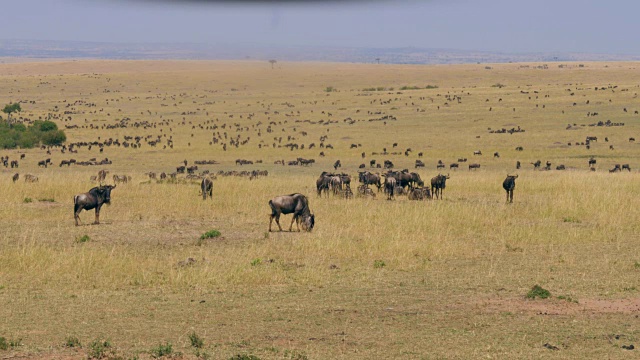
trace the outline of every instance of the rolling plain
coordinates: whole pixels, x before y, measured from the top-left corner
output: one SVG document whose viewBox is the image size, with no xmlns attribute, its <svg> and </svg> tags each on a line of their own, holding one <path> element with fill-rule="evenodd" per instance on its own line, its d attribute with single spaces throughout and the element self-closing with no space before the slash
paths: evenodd
<svg viewBox="0 0 640 360">
<path fill-rule="evenodd" d="M 640 345 L 640 173 L 640 134 L 640 64 L 619 62 L 481 64 L 433 66 L 366 64 L 234 61 L 59 61 L 0 64 L 0 103 L 21 102 L 22 112 L 12 115 L 24 123 L 49 118 L 67 133 L 67 143 L 94 143 L 93 147 L 76 146 L 77 153 L 50 148 L 0 150 L 0 155 L 19 160 L 19 169 L 0 167 L 0 335 L 12 346 L 0 351 L 0 358 L 86 358 L 90 356 L 145 358 L 164 355 L 188 358 L 331 359 L 630 358 Z M 372 172 L 370 161 L 392 160 L 395 169 L 415 170 L 426 183 L 439 173 L 449 174 L 443 200 L 411 201 L 402 195 L 389 202 L 381 191 L 373 198 L 317 197 L 316 180 L 321 171 L 332 171 L 336 159 L 343 164 L 337 171 L 351 175 L 354 192 L 360 164 Z M 307 195 L 317 223 L 312 232 L 268 232 L 271 197 L 298 192 Z M 103 169 L 112 174 L 132 177 L 112 191 L 112 203 L 102 208 L 100 225 L 92 225 L 93 211 L 81 213 L 82 226 L 73 226 L 73 197 L 97 185 L 89 179 Z M 171 174 L 185 162 L 214 160 L 216 164 L 199 166 L 196 175 L 206 170 L 215 175 L 212 200 L 202 201 L 198 182 L 178 173 L 175 180 L 149 179 L 148 172 Z M 518 174 L 513 204 L 506 203 L 502 182 L 507 174 Z M 255 179 L 218 174 L 231 171 L 267 170 L 269 174 Z M 109 158 L 111 165 L 58 165 L 71 158 L 81 161 Z M 547 299 L 525 297 L 536 284 L 550 292 Z M 311 166 L 280 165 L 300 158 L 316 160 Z M 533 170 L 535 161 L 551 162 L 550 170 Z M 630 164 L 631 171 L 608 172 L 617 164 Z M 139 146 L 122 146 L 126 138 L 140 137 Z M 221 236 L 201 240 L 201 234 L 216 229 Z M 26 173 L 39 177 L 37 183 L 24 183 Z M 204 342 L 200 349 L 192 346 L 194 334 Z M 236 165 L 238 158 L 254 161 L 252 165 Z M 597 160 L 594 172 L 587 165 L 591 156 Z M 101 353 L 96 341 L 112 345 Z M 448 166 L 465 158 L 457 171 Z M 586 136 L 598 137 L 586 149 Z M 480 169 L 468 170 L 469 163 L 480 163 Z M 427 166 L 414 169 L 417 158 Z M 36 164 L 49 158 L 47 169 Z M 290 214 L 281 221 L 288 228 Z M 435 168 L 440 159 L 447 168 Z"/>
</svg>

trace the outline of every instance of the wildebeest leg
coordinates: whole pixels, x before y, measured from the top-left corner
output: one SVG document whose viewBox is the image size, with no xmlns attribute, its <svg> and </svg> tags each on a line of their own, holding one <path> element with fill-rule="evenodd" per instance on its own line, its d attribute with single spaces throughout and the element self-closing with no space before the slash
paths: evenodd
<svg viewBox="0 0 640 360">
<path fill-rule="evenodd" d="M 280 233 L 282 231 L 283 231 L 281 227 L 279 221 L 280 215 L 279 213 L 275 215 L 276 224 L 278 225 Z"/>
<path fill-rule="evenodd" d="M 99 224 L 99 219 L 100 207 L 102 206 L 98 206 L 97 208 L 96 206 L 95 215 L 95 220 L 94 224 Z"/>
<path fill-rule="evenodd" d="M 290 225 L 289 231 L 291 232 L 292 230 L 292 226 L 295 220 L 296 222 L 297 218 L 297 215 L 295 214 L 294 213 L 291 224 Z"/>
</svg>

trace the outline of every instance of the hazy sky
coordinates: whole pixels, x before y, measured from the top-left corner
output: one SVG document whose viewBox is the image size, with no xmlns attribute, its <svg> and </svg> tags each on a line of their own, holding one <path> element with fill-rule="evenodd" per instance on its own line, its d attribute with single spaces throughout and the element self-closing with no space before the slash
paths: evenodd
<svg viewBox="0 0 640 360">
<path fill-rule="evenodd" d="M 68 40 L 115 42 L 189 42 L 219 44 L 244 44 L 361 47 L 413 47 L 514 52 L 583 52 L 640 55 L 640 0 L 539 0 L 535 1 L 503 0 L 474 1 L 470 0 L 426 1 L 413 0 L 375 1 L 258 1 L 102 0 L 3 0 L 3 15 L 0 21 L 0 39 Z"/>
</svg>

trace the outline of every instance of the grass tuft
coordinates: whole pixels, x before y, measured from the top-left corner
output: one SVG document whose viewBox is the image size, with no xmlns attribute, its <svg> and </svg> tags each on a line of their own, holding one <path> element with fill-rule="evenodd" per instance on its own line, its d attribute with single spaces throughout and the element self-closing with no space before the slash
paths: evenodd
<svg viewBox="0 0 640 360">
<path fill-rule="evenodd" d="M 374 268 L 378 269 L 383 268 L 386 266 L 385 262 L 382 260 L 375 260 L 374 263 Z"/>
<path fill-rule="evenodd" d="M 80 341 L 77 337 L 73 336 L 70 336 L 65 340 L 64 347 L 71 348 L 81 348 L 81 344 Z"/>
<path fill-rule="evenodd" d="M 219 237 L 221 234 L 221 232 L 215 229 L 205 232 L 200 238 L 201 240 Z"/>
<path fill-rule="evenodd" d="M 552 294 L 547 290 L 543 288 L 538 285 L 536 285 L 526 294 L 526 298 L 531 299 L 539 298 L 544 299 L 549 298 Z"/>
<path fill-rule="evenodd" d="M 90 241 L 90 237 L 89 236 L 85 234 L 85 235 L 78 237 L 77 237 L 75 241 L 78 243 L 84 243 Z"/>
<path fill-rule="evenodd" d="M 172 344 L 168 342 L 164 344 L 160 344 L 156 347 L 151 349 L 150 353 L 153 358 L 161 358 L 167 356 L 173 355 L 173 351 Z"/>
<path fill-rule="evenodd" d="M 191 346 L 197 349 L 200 349 L 204 347 L 204 340 L 195 333 L 195 331 L 188 335 L 190 342 Z"/>
<path fill-rule="evenodd" d="M 109 340 L 95 340 L 89 345 L 88 354 L 87 353 L 88 359 L 106 359 L 111 358 L 115 356 L 115 351 L 112 346 Z"/>
</svg>

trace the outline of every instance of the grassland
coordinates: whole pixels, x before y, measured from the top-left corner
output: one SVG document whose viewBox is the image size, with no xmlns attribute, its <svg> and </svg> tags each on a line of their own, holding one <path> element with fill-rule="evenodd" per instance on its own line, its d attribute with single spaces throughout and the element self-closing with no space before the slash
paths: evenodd
<svg viewBox="0 0 640 360">
<path fill-rule="evenodd" d="M 185 358 L 228 359 L 236 355 L 253 355 L 261 359 L 508 358 L 627 358 L 638 351 L 621 347 L 640 343 L 639 244 L 640 146 L 627 140 L 640 137 L 637 63 L 589 63 L 539 69 L 540 64 L 432 66 L 283 63 L 273 70 L 267 62 L 159 62 L 61 61 L 0 65 L 0 102 L 24 101 L 22 119 L 52 118 L 61 127 L 79 125 L 66 130 L 68 142 L 123 140 L 124 136 L 162 136 L 158 146 L 79 149 L 77 155 L 40 149 L 0 151 L 13 159 L 26 152 L 18 173 L 38 175 L 39 183 L 10 182 L 15 170 L 2 168 L 0 187 L 0 336 L 15 344 L 0 352 L 0 357 L 81 358 L 96 354 L 90 343 L 101 338 L 113 344 L 112 356 L 148 358 L 160 354 L 159 345 L 168 343 Z M 437 159 L 449 164 L 463 157 L 483 165 L 479 171 L 451 170 L 443 200 L 420 202 L 406 200 L 316 198 L 315 178 L 340 158 L 343 171 L 355 176 L 359 164 L 390 159 L 400 168 L 412 168 L 419 151 L 427 167 L 418 171 L 424 180 L 436 175 Z M 94 186 L 88 178 L 102 168 L 134 179 L 112 191 L 112 205 L 103 207 L 100 225 L 73 226 L 72 197 Z M 268 199 L 294 191 L 309 195 L 318 226 L 310 233 L 268 233 Z M 185 160 L 218 160 L 198 170 L 269 170 L 268 178 L 218 177 L 214 182 L 214 201 L 202 201 L 196 181 L 173 183 L 150 181 L 145 172 L 172 172 Z M 112 166 L 57 167 L 61 160 L 109 157 Z M 514 204 L 506 204 L 501 184 L 507 173 L 518 173 Z M 567 171 L 534 171 L 529 163 L 538 160 L 567 165 Z M 317 163 L 310 167 L 273 165 L 275 160 L 313 157 Z M 526 299 L 525 295 L 536 284 L 552 292 L 549 299 Z M 238 136 L 248 143 L 222 151 L 222 143 Z M 521 126 L 525 133 L 491 134 L 488 130 Z M 633 172 L 613 173 L 606 171 L 618 163 L 630 163 Z M 307 149 L 310 142 L 319 145 L 321 135 L 335 149 Z M 589 149 L 567 143 L 583 142 L 587 135 L 599 138 Z M 580 126 L 608 120 L 626 124 L 618 127 Z M 204 340 L 204 348 L 193 349 L 189 336 L 194 333 Z M 390 153 L 412 149 L 411 155 L 370 155 L 386 148 Z M 264 161 L 250 166 L 235 166 L 237 158 Z M 200 235 L 215 228 L 222 236 L 201 240 Z M 306 145 L 303 151 L 279 147 L 289 142 Z M 590 173 L 586 160 L 595 155 L 598 171 Z M 38 168 L 36 162 L 51 157 L 54 167 Z M 81 213 L 83 225 L 93 221 L 93 213 Z M 133 122 L 156 124 L 155 128 L 132 127 Z M 82 347 L 64 347 L 73 336 Z M 127 120 L 128 127 L 104 128 Z M 209 145 L 217 131 L 223 141 Z M 387 115 L 398 120 L 368 121 Z M 171 136 L 174 147 L 164 147 Z M 516 159 L 524 165 L 516 172 Z"/>
</svg>

